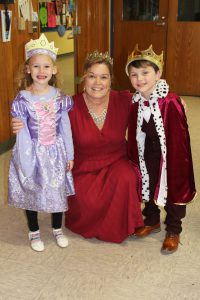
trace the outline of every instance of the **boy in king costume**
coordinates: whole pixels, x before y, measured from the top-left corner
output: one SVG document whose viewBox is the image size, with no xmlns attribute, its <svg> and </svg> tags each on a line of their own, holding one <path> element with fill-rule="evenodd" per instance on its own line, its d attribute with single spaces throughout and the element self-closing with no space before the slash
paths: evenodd
<svg viewBox="0 0 200 300">
<path fill-rule="evenodd" d="M 164 254 L 172 253 L 177 250 L 182 229 L 182 223 L 181 219 L 185 217 L 186 213 L 186 204 L 192 201 L 196 193 L 189 135 L 187 121 L 184 108 L 179 98 L 176 94 L 169 91 L 169 87 L 165 80 L 160 79 L 162 74 L 163 66 L 163 53 L 157 55 L 153 50 L 151 45 L 147 50 L 140 51 L 137 46 L 129 57 L 126 66 L 126 73 L 136 91 L 133 97 L 133 104 L 131 109 L 128 133 L 128 149 L 130 158 L 137 163 L 140 167 L 142 178 L 142 198 L 145 203 L 143 214 L 145 218 L 143 227 L 136 229 L 135 234 L 138 237 L 144 237 L 152 233 L 160 232 L 160 213 L 159 206 L 164 206 L 166 213 L 166 235 L 161 250 Z"/>
</svg>

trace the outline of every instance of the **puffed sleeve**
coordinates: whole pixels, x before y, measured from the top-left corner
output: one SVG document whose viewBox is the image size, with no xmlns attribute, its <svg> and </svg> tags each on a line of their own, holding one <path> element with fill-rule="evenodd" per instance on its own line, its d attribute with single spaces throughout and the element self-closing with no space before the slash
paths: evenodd
<svg viewBox="0 0 200 300">
<path fill-rule="evenodd" d="M 61 106 L 61 121 L 59 126 L 60 128 L 60 132 L 64 141 L 65 146 L 67 154 L 67 159 L 69 160 L 73 160 L 74 158 L 74 150 L 72 137 L 71 126 L 68 114 L 68 111 L 72 109 L 73 105 L 73 101 L 71 97 L 69 96 L 65 96 L 62 101 Z"/>
<path fill-rule="evenodd" d="M 27 108 L 24 101 L 24 99 L 19 93 L 12 103 L 11 109 L 11 113 L 12 117 L 17 118 L 21 118 L 19 119 L 25 120 L 27 119 L 27 115 L 28 113 Z"/>
<path fill-rule="evenodd" d="M 12 117 L 18 118 L 22 120 L 24 127 L 18 132 L 16 136 L 15 154 L 15 160 L 24 177 L 24 181 L 27 177 L 30 177 L 33 173 L 35 165 L 35 158 L 33 144 L 28 127 L 27 123 L 27 119 L 29 115 L 27 109 L 26 102 L 22 96 L 18 95 L 13 102 L 11 108 L 11 113 Z"/>
</svg>

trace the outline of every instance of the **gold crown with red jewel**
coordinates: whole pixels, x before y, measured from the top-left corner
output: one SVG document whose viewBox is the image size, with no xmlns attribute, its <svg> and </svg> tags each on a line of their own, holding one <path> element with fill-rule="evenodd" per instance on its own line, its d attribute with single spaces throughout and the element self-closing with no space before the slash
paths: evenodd
<svg viewBox="0 0 200 300">
<path fill-rule="evenodd" d="M 140 60 L 146 60 L 151 62 L 155 64 L 159 69 L 162 73 L 164 63 L 163 56 L 163 50 L 160 55 L 157 55 L 153 50 L 153 48 L 151 44 L 148 49 L 141 51 L 138 47 L 138 43 L 135 48 L 132 52 L 128 57 L 125 69 L 127 75 L 129 76 L 128 69 L 128 67 L 132 62 Z"/>
<path fill-rule="evenodd" d="M 54 43 L 55 42 L 49 42 L 44 34 L 42 33 L 39 39 L 32 40 L 32 38 L 25 46 L 25 54 L 26 60 L 36 54 L 40 54 L 49 55 L 55 62 L 57 56 L 58 48 L 55 48 Z"/>
</svg>

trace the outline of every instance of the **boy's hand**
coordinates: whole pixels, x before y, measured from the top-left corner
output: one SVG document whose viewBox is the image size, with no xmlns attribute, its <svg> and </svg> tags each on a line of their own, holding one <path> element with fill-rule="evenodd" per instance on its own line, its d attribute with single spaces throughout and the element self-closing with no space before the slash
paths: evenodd
<svg viewBox="0 0 200 300">
<path fill-rule="evenodd" d="M 72 170 L 74 165 L 74 161 L 73 160 L 69 160 L 67 163 L 67 171 L 71 171 Z"/>
</svg>

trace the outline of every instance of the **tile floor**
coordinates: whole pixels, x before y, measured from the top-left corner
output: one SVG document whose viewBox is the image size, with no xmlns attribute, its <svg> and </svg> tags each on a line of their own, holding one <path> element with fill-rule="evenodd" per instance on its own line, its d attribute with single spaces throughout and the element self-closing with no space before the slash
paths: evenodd
<svg viewBox="0 0 200 300">
<path fill-rule="evenodd" d="M 64 249 L 58 248 L 54 241 L 50 227 L 50 217 L 46 214 L 39 214 L 41 232 L 46 248 L 43 253 L 37 253 L 31 250 L 27 236 L 27 229 L 23 211 L 7 206 L 7 172 L 10 152 L 0 155 L 0 300 L 112 300 L 200 300 L 200 294 L 200 216 L 199 197 L 197 196 L 195 201 L 188 206 L 187 215 L 184 221 L 179 250 L 172 255 L 160 255 L 160 249 L 165 233 L 163 224 L 161 232 L 141 240 L 131 237 L 121 245 L 102 242 L 95 239 L 87 240 L 65 229 L 65 231 L 69 238 L 70 244 L 68 248 Z M 194 165 L 197 189 L 200 189 L 200 165 L 199 161 L 200 145 L 200 124 L 199 120 L 200 112 L 200 98 L 185 97 L 188 108 L 187 114 L 190 128 Z M 162 210 L 162 220 L 165 214 Z"/>
</svg>

